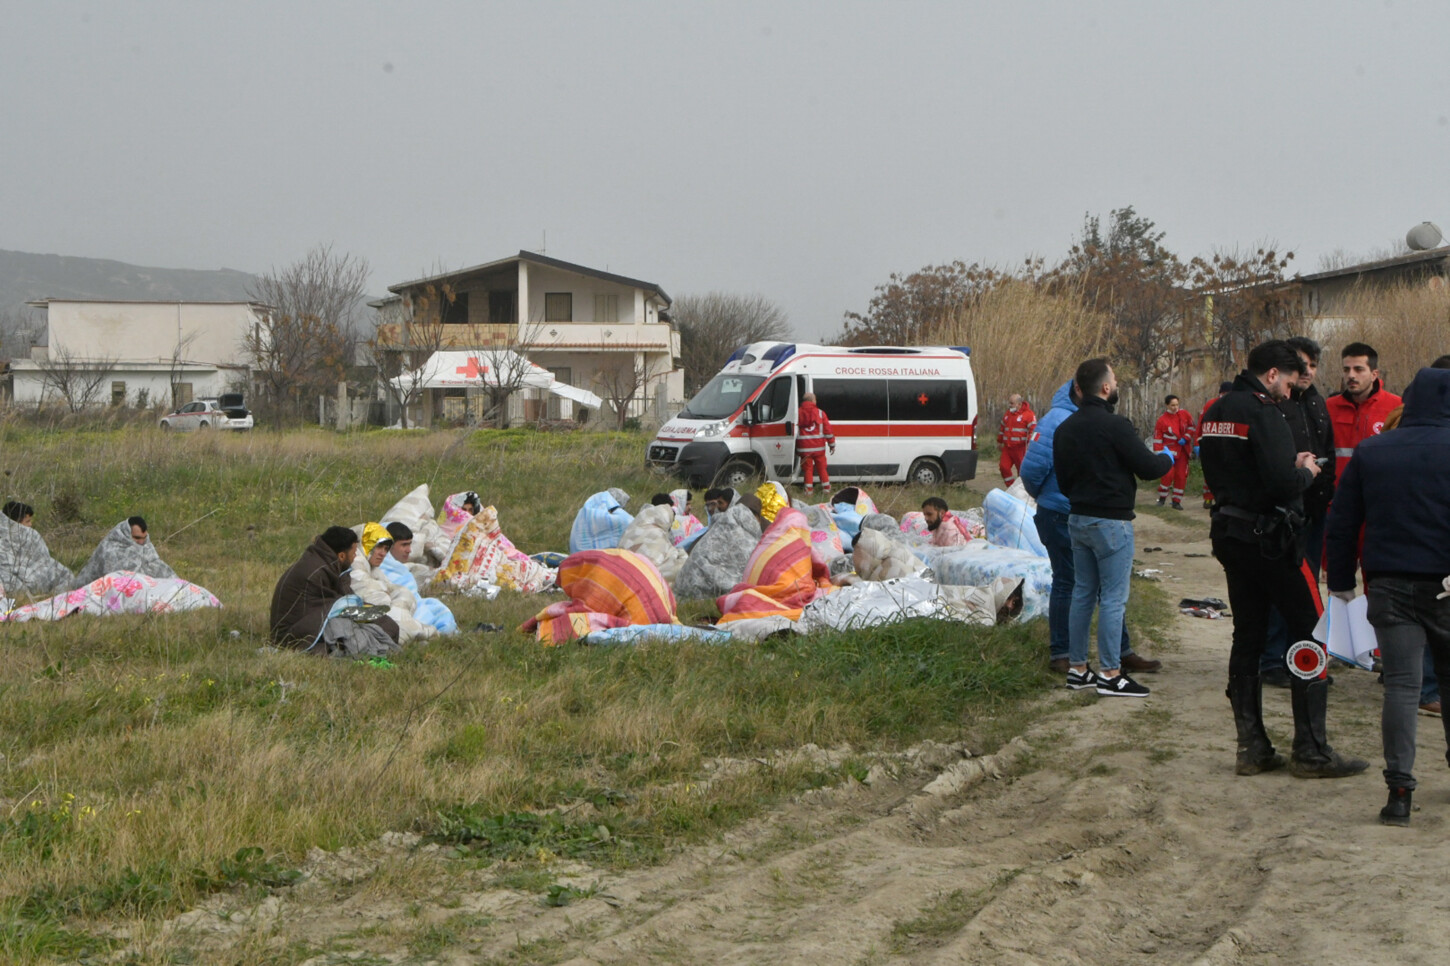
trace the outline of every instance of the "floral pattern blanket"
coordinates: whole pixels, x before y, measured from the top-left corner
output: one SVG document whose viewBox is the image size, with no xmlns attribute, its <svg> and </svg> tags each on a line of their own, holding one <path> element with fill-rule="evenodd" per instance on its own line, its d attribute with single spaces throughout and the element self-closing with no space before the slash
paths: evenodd
<svg viewBox="0 0 1450 966">
<path fill-rule="evenodd" d="M 130 571 L 117 571 L 103 576 L 83 586 L 39 602 L 20 607 L 0 615 L 0 621 L 21 622 L 36 620 L 55 621 L 76 613 L 94 616 L 112 616 L 120 614 L 156 614 L 175 613 L 205 608 L 220 608 L 221 604 L 216 597 L 204 588 L 175 577 L 159 578 Z"/>
</svg>

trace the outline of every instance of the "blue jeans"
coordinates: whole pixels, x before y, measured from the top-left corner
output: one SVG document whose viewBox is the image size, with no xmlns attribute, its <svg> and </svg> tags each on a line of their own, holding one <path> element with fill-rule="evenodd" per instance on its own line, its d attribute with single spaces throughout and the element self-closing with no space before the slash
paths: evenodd
<svg viewBox="0 0 1450 966">
<path fill-rule="evenodd" d="M 1034 521 L 1039 536 L 1048 553 L 1052 571 L 1048 621 L 1049 633 L 1049 657 L 1053 660 L 1069 658 L 1069 616 L 1075 579 L 1072 545 L 1068 527 L 1068 514 L 1038 506 Z M 1133 653 L 1127 626 L 1124 622 L 1121 639 L 1120 658 L 1125 658 Z"/>
<path fill-rule="evenodd" d="M 1098 610 L 1097 645 L 1100 669 L 1114 672 L 1120 667 L 1120 643 L 1132 568 L 1134 544 L 1133 522 L 1071 514 L 1068 521 L 1073 553 L 1075 579 L 1069 619 L 1069 661 L 1074 666 L 1084 665 L 1087 659 L 1088 641 L 1094 608 Z"/>
</svg>

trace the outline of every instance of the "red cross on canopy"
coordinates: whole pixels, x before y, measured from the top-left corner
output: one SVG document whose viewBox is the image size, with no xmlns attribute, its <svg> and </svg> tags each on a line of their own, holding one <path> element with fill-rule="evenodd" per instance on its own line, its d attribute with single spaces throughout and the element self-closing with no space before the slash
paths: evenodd
<svg viewBox="0 0 1450 966">
<path fill-rule="evenodd" d="M 488 369 L 487 365 L 480 364 L 479 360 L 475 357 L 469 357 L 466 366 L 456 367 L 456 372 L 469 378 L 477 378 L 481 375 L 487 373 Z"/>
</svg>

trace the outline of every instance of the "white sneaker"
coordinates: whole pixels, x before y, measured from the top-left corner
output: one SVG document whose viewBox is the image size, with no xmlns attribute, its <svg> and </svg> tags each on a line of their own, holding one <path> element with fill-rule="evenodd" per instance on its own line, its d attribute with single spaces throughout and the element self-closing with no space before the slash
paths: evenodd
<svg viewBox="0 0 1450 966">
<path fill-rule="evenodd" d="M 1149 689 L 1135 682 L 1125 674 L 1121 673 L 1115 677 L 1109 678 L 1098 675 L 1096 682 L 1096 693 L 1101 696 L 1144 697 L 1150 693 Z"/>
</svg>

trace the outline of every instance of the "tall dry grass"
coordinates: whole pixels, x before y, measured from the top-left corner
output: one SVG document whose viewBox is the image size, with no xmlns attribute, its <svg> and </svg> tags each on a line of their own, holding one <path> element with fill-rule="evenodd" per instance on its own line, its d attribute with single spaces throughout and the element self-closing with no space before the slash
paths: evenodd
<svg viewBox="0 0 1450 966">
<path fill-rule="evenodd" d="M 1420 368 L 1430 365 L 1437 357 L 1450 352 L 1450 291 L 1445 286 L 1431 287 L 1422 283 L 1378 288 L 1361 287 L 1348 294 L 1339 310 L 1342 320 L 1325 324 L 1317 337 L 1326 344 L 1321 366 L 1321 385 L 1330 392 L 1339 390 L 1340 352 L 1344 345 L 1356 341 L 1366 342 L 1378 351 L 1380 372 L 1387 388 L 1400 394 Z"/>
<path fill-rule="evenodd" d="M 1006 397 L 1013 392 L 1025 395 L 1039 415 L 1048 410 L 1054 390 L 1072 376 L 1079 362 L 1101 353 L 1108 333 L 1108 317 L 1085 306 L 1081 293 L 1073 291 L 1052 293 L 1029 280 L 1012 279 L 1000 284 L 976 300 L 960 307 L 931 339 L 942 344 L 971 346 L 973 371 L 978 385 L 980 436 L 989 439 L 1006 407 Z"/>
</svg>

